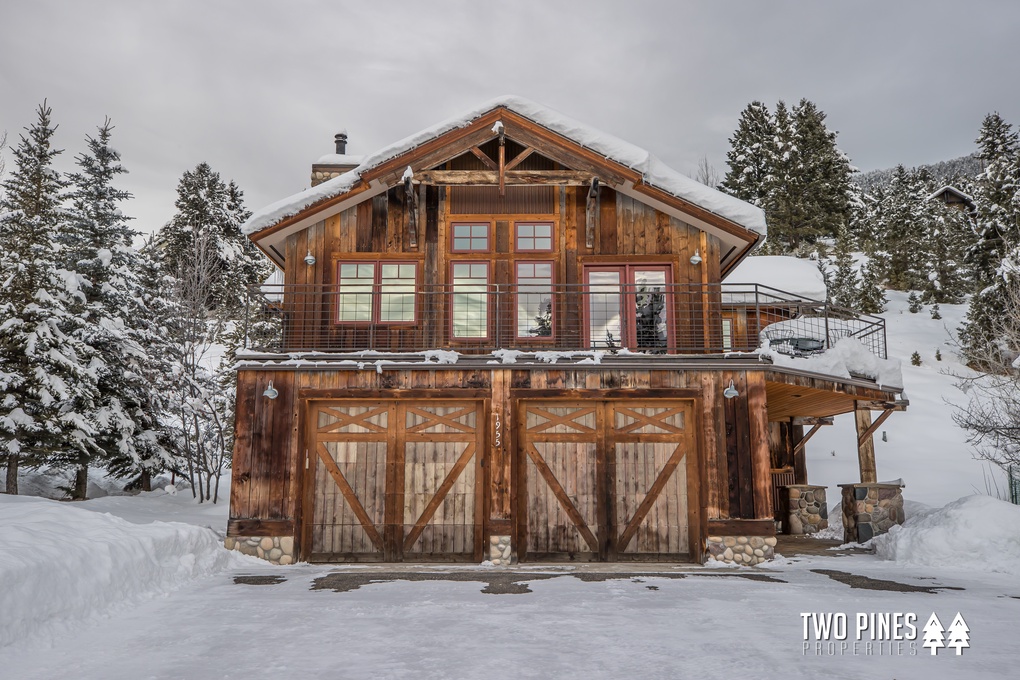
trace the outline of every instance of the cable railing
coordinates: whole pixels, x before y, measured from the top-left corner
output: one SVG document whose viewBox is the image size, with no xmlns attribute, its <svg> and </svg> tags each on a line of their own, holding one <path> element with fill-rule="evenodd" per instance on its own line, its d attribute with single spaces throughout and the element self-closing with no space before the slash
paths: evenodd
<svg viewBox="0 0 1020 680">
<path fill-rule="evenodd" d="M 300 285 L 261 285 L 248 288 L 245 321 L 246 349 L 276 353 L 377 351 L 416 352 L 439 349 L 470 353 L 489 353 L 503 348 L 528 352 L 600 350 L 618 354 L 639 353 L 648 355 L 711 354 L 754 351 L 766 338 L 773 350 L 799 357 L 823 351 L 844 338 L 855 338 L 874 354 L 886 358 L 885 319 L 756 284 L 552 285 L 538 281 L 518 284 L 492 284 L 468 278 L 450 285 L 422 286 L 398 279 L 386 282 L 374 280 L 342 286 Z"/>
</svg>

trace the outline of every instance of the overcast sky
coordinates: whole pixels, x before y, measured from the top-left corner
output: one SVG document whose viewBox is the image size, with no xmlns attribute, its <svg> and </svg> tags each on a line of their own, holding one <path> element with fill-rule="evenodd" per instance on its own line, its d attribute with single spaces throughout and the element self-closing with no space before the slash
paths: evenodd
<svg viewBox="0 0 1020 680">
<path fill-rule="evenodd" d="M 702 155 L 724 174 L 726 150 L 740 111 L 750 100 L 811 99 L 826 113 L 843 149 L 861 170 L 936 162 L 970 153 L 983 115 L 994 110 L 1020 125 L 1020 3 L 1012 1 L 734 1 L 492 2 L 372 1 L 200 2 L 134 0 L 130 2 L 0 0 L 0 126 L 14 143 L 44 97 L 52 108 L 65 170 L 107 114 L 115 123 L 114 143 L 130 173 L 121 184 L 136 196 L 126 208 L 140 230 L 152 231 L 172 216 L 176 184 L 182 172 L 203 161 L 241 186 L 252 210 L 307 187 L 311 162 L 333 149 L 332 135 L 343 127 L 350 133 L 349 154 L 368 153 L 492 97 L 508 93 L 527 97 L 650 150 L 676 169 L 693 175 Z"/>
</svg>

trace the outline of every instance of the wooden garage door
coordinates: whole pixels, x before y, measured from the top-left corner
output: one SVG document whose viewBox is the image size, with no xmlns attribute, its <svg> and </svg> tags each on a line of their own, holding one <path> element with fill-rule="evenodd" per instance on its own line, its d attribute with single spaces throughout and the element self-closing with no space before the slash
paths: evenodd
<svg viewBox="0 0 1020 680">
<path fill-rule="evenodd" d="M 482 431 L 481 402 L 444 400 L 441 406 L 433 402 L 389 401 L 311 402 L 309 406 L 310 437 L 315 443 L 314 468 L 310 484 L 314 491 L 310 531 L 312 561 L 397 561 L 460 560 L 477 561 L 481 559 L 480 455 Z"/>
<path fill-rule="evenodd" d="M 696 476 L 691 401 L 637 401 L 524 401 L 520 403 L 518 483 L 521 491 L 518 512 L 518 550 L 521 560 L 557 559 L 592 560 L 656 559 L 681 560 L 691 555 L 689 508 L 696 507 Z"/>
</svg>

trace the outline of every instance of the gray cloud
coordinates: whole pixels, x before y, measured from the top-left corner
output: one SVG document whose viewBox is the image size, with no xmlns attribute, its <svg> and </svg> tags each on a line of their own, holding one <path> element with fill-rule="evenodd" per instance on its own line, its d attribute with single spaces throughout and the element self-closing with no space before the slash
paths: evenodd
<svg viewBox="0 0 1020 680">
<path fill-rule="evenodd" d="M 727 143 L 741 109 L 752 99 L 795 101 L 807 96 L 826 111 L 844 149 L 861 169 L 933 162 L 970 152 L 983 114 L 995 110 L 1020 125 L 1020 90 L 1015 86 L 1020 53 L 1020 6 L 1007 2 L 961 3 L 936 0 L 917 2 L 514 2 L 49 2 L 4 0 L 0 49 L 0 126 L 14 139 L 45 97 L 53 108 L 65 169 L 106 114 L 116 123 L 115 142 L 131 172 L 124 185 L 137 196 L 129 207 L 140 229 L 151 232 L 171 216 L 178 177 L 202 160 L 244 187 L 250 206 L 256 208 L 306 187 L 310 163 L 331 149 L 332 134 L 342 126 L 349 130 L 351 153 L 367 153 L 491 97 L 511 93 L 529 97 L 651 150 L 677 169 L 691 174 L 703 154 L 724 172 Z"/>
</svg>

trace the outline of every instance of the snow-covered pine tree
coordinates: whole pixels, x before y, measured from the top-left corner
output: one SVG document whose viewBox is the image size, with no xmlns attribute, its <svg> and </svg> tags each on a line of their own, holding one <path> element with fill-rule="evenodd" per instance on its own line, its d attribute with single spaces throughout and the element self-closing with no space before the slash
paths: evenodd
<svg viewBox="0 0 1020 680">
<path fill-rule="evenodd" d="M 78 337 L 96 351 L 99 398 L 93 418 L 99 427 L 99 441 L 105 463 L 118 473 L 138 477 L 166 468 L 167 454 L 158 443 L 160 424 L 159 394 L 147 375 L 148 350 L 158 338 L 147 322 L 147 311 L 142 300 L 138 258 L 132 242 L 136 234 L 118 206 L 132 196 L 113 185 L 117 177 L 126 172 L 120 162 L 120 155 L 110 144 L 113 126 L 107 118 L 95 138 L 86 137 L 88 151 L 75 157 L 79 170 L 68 177 L 73 188 L 68 216 L 58 237 L 64 266 L 78 273 L 85 294 L 77 312 L 83 323 Z M 85 498 L 89 458 L 86 451 L 77 451 L 67 461 L 78 468 L 74 497 Z"/>
<path fill-rule="evenodd" d="M 805 224 L 799 229 L 803 238 L 811 243 L 819 237 L 835 237 L 841 227 L 848 227 L 851 219 L 851 195 L 853 191 L 851 177 L 856 170 L 851 166 L 849 159 L 837 146 L 835 132 L 828 129 L 825 123 L 826 115 L 811 101 L 803 98 L 793 110 L 798 150 L 803 164 L 801 172 L 806 190 L 804 196 Z"/>
<path fill-rule="evenodd" d="M 990 352 L 1010 353 L 1020 349 L 1015 347 L 1002 347 L 995 330 L 999 319 L 1020 316 L 1020 309 L 1013 308 L 1009 292 L 1020 276 L 1020 146 L 1017 133 L 996 112 L 985 117 L 977 142 L 986 168 L 975 182 L 974 193 L 978 242 L 967 255 L 976 286 L 961 337 L 964 354 L 972 365 L 984 365 Z"/>
<path fill-rule="evenodd" d="M 922 301 L 927 302 L 958 304 L 962 300 L 968 286 L 963 264 L 963 255 L 971 242 L 972 230 L 967 213 L 959 208 L 948 206 L 936 199 L 926 199 L 922 209 L 925 232 L 920 247 L 924 255 L 924 267 L 927 271 L 922 280 Z"/>
<path fill-rule="evenodd" d="M 836 134 L 825 127 L 825 114 L 805 98 L 791 111 L 783 101 L 778 101 L 774 116 L 762 102 L 751 102 L 742 113 L 727 156 L 730 167 L 722 186 L 727 192 L 765 208 L 770 226 L 770 236 L 761 252 L 774 254 L 789 253 L 804 254 L 813 248 L 819 236 L 834 236 L 840 224 L 848 227 L 851 217 L 851 175 L 854 171 L 847 158 L 836 146 Z"/>
<path fill-rule="evenodd" d="M 871 314 L 878 314 L 885 311 L 887 301 L 879 273 L 883 267 L 873 259 L 861 268 L 861 278 L 858 303 L 856 308 L 860 313 Z"/>
<path fill-rule="evenodd" d="M 851 240 L 848 229 L 844 226 L 839 226 L 834 252 L 835 272 L 832 276 L 828 289 L 830 301 L 836 305 L 853 310 L 858 309 L 860 299 L 858 275 L 852 255 L 852 249 Z"/>
<path fill-rule="evenodd" d="M 885 195 L 877 231 L 883 236 L 883 250 L 889 255 L 885 277 L 889 287 L 896 290 L 920 290 L 927 279 L 927 272 L 922 273 L 924 262 L 918 256 L 919 245 L 923 243 L 926 230 L 925 217 L 923 213 L 927 193 L 921 177 L 899 164 L 895 170 Z"/>
<path fill-rule="evenodd" d="M 190 266 L 189 259 L 194 256 L 196 241 L 211 247 L 215 265 L 207 309 L 211 310 L 223 305 L 236 306 L 245 286 L 260 283 L 271 273 L 271 266 L 240 231 L 240 226 L 249 215 L 243 204 L 243 194 L 233 181 L 227 185 L 207 163 L 200 163 L 194 169 L 183 174 L 178 184 L 175 216 L 158 232 L 157 243 L 163 254 L 162 262 L 165 273 L 181 278 L 182 272 Z"/>
<path fill-rule="evenodd" d="M 730 140 L 730 150 L 727 154 L 729 169 L 720 186 L 727 192 L 760 207 L 764 207 L 764 202 L 769 182 L 769 176 L 773 171 L 775 163 L 774 155 L 775 145 L 775 124 L 774 119 L 767 106 L 759 101 L 753 101 L 741 112 L 737 128 Z"/>
<path fill-rule="evenodd" d="M 52 138 L 57 128 L 51 124 L 51 109 L 44 103 L 37 108 L 37 119 L 13 150 L 14 169 L 2 184 L 4 191 L 0 199 L 0 396 L 0 450 L 7 458 L 7 493 L 18 493 L 18 468 L 21 463 L 38 466 L 70 446 L 82 450 L 95 450 L 96 427 L 92 419 L 97 392 L 96 378 L 89 347 L 76 338 L 83 326 L 80 320 L 68 311 L 68 304 L 84 299 L 75 274 L 60 268 L 56 259 L 58 247 L 53 238 L 65 217 L 62 207 L 65 180 L 52 168 L 53 160 L 62 151 L 52 148 Z"/>
</svg>

